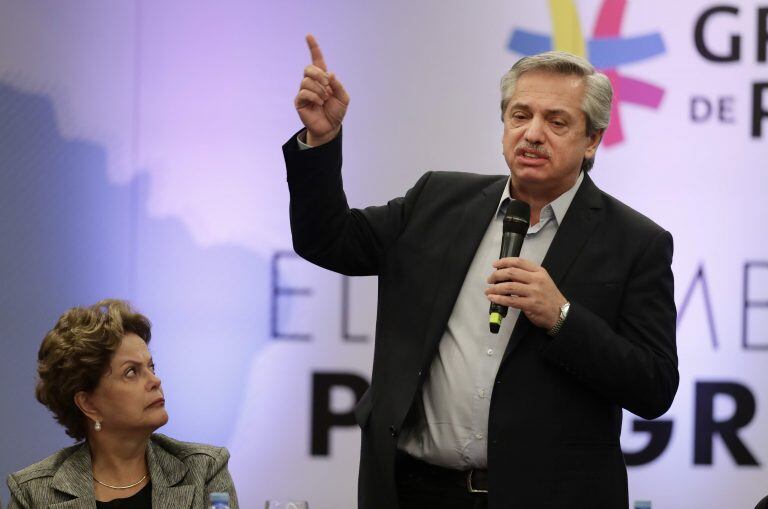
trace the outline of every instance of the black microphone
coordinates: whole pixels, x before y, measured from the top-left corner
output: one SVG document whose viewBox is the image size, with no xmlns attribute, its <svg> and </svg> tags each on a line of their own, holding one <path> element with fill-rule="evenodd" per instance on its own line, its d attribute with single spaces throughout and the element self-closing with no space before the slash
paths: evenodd
<svg viewBox="0 0 768 509">
<path fill-rule="evenodd" d="M 503 222 L 503 234 L 500 254 L 499 258 L 514 257 L 518 257 L 521 251 L 522 244 L 528 229 L 530 221 L 530 207 L 528 203 L 518 200 L 511 200 L 508 206 Z M 508 308 L 495 303 L 491 303 L 489 311 L 489 319 L 490 331 L 495 334 L 499 332 L 502 321 L 507 314 Z"/>
</svg>

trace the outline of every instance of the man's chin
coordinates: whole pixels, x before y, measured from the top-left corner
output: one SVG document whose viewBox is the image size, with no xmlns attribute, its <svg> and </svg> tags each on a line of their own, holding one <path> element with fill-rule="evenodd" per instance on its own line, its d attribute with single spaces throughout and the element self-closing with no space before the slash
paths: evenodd
<svg viewBox="0 0 768 509">
<path fill-rule="evenodd" d="M 532 184 L 536 184 L 544 182 L 549 178 L 549 173 L 546 165 L 515 165 L 511 170 L 513 178 L 518 184 L 524 184 L 528 183 Z"/>
</svg>

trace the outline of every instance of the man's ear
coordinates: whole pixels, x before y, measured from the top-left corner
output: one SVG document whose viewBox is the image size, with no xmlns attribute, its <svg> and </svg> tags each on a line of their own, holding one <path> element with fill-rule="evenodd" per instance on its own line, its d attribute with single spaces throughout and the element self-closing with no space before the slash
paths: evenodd
<svg viewBox="0 0 768 509">
<path fill-rule="evenodd" d="M 600 143 L 604 134 L 605 130 L 603 129 L 588 136 L 589 142 L 585 152 L 585 158 L 593 158 Z"/>
<path fill-rule="evenodd" d="M 75 394 L 74 399 L 75 404 L 85 416 L 87 418 L 95 422 L 99 422 L 103 420 L 101 415 L 93 401 L 93 398 L 91 394 L 85 391 L 80 391 Z"/>
</svg>

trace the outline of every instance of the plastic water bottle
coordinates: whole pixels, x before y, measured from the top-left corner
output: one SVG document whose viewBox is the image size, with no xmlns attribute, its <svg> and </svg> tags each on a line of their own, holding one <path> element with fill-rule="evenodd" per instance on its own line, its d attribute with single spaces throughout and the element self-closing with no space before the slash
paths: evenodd
<svg viewBox="0 0 768 509">
<path fill-rule="evenodd" d="M 209 509 L 230 509 L 230 497 L 228 493 L 224 492 L 213 492 L 209 494 Z"/>
</svg>

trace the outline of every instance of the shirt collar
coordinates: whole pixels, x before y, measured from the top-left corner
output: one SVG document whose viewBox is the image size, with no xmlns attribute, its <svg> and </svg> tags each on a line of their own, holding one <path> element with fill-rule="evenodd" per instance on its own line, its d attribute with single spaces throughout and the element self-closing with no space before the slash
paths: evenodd
<svg viewBox="0 0 768 509">
<path fill-rule="evenodd" d="M 582 170 L 573 186 L 544 207 L 543 206 L 541 214 L 543 218 L 552 213 L 558 226 L 561 223 L 570 205 L 584 178 L 584 173 Z M 509 178 L 504 188 L 504 190 L 500 198 L 497 210 L 497 216 L 503 217 L 506 212 L 509 201 L 512 199 L 510 194 L 511 178 Z"/>
<path fill-rule="evenodd" d="M 585 172 L 581 171 L 574 185 L 568 190 L 562 194 L 552 202 L 549 204 L 553 211 L 558 225 L 561 223 L 583 180 Z"/>
</svg>

